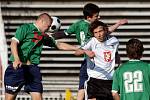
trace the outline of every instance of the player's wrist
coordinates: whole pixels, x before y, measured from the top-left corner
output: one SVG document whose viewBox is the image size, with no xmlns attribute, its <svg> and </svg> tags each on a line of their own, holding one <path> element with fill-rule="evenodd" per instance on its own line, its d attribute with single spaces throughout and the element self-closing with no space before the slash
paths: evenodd
<svg viewBox="0 0 150 100">
<path fill-rule="evenodd" d="M 14 56 L 14 60 L 17 61 L 21 59 L 17 56 Z"/>
</svg>

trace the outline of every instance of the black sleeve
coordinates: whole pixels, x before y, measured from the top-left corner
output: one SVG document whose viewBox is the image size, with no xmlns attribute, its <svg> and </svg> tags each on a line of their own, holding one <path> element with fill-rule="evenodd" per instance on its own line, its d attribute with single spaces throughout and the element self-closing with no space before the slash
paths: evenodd
<svg viewBox="0 0 150 100">
<path fill-rule="evenodd" d="M 70 35 L 66 35 L 64 31 L 58 31 L 60 32 L 56 32 L 52 34 L 51 33 L 52 37 L 54 37 L 55 39 L 59 39 L 68 37 Z"/>
<path fill-rule="evenodd" d="M 54 47 L 56 48 L 56 46 L 54 38 L 46 36 L 45 36 L 43 40 L 43 43 L 45 46 Z"/>
</svg>

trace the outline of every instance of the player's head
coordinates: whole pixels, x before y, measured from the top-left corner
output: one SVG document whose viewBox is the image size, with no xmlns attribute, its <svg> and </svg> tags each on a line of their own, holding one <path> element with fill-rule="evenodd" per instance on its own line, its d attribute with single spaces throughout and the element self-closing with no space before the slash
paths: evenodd
<svg viewBox="0 0 150 100">
<path fill-rule="evenodd" d="M 92 3 L 89 3 L 85 5 L 83 9 L 83 12 L 84 18 L 90 22 L 92 22 L 99 19 L 99 14 L 100 8 L 96 5 Z"/>
<path fill-rule="evenodd" d="M 144 49 L 142 42 L 140 40 L 136 39 L 132 38 L 134 39 L 131 39 L 127 42 L 126 47 L 127 56 L 131 59 L 140 59 L 142 57 Z"/>
<path fill-rule="evenodd" d="M 91 33 L 93 33 L 93 36 L 97 38 L 97 40 L 101 42 L 105 40 L 106 35 L 108 31 L 108 29 L 107 25 L 100 21 L 96 20 L 95 21 L 91 23 L 90 28 Z"/>
<path fill-rule="evenodd" d="M 44 32 L 48 30 L 51 25 L 52 21 L 52 19 L 50 15 L 46 13 L 43 13 L 39 15 L 35 23 L 37 27 L 38 27 L 41 32 Z"/>
</svg>

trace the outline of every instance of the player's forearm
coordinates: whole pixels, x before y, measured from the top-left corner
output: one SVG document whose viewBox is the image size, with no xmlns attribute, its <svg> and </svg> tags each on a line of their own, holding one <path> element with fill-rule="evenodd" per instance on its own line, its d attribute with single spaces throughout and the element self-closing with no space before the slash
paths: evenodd
<svg viewBox="0 0 150 100">
<path fill-rule="evenodd" d="M 120 20 L 115 24 L 109 27 L 108 28 L 109 33 L 110 35 L 112 31 L 113 32 L 120 26 L 129 22 L 128 21 L 127 19 L 122 19 Z"/>
<path fill-rule="evenodd" d="M 77 49 L 75 53 L 74 54 L 74 55 L 79 56 L 85 54 L 85 51 L 81 49 Z"/>
<path fill-rule="evenodd" d="M 62 43 L 58 42 L 57 44 L 57 48 L 63 50 L 74 50 L 74 51 L 78 49 L 78 47 L 76 46 L 71 45 L 66 43 Z"/>
<path fill-rule="evenodd" d="M 116 100 L 120 100 L 120 97 L 118 93 L 112 93 L 113 99 Z"/>
<path fill-rule="evenodd" d="M 87 50 L 78 49 L 75 53 L 76 56 L 79 56 L 85 54 L 91 58 L 92 58 L 96 55 L 95 54 L 93 51 Z"/>
<path fill-rule="evenodd" d="M 108 27 L 109 34 L 110 33 L 111 33 L 115 31 L 120 25 L 121 24 L 117 23 L 113 25 Z"/>
<path fill-rule="evenodd" d="M 14 56 L 14 60 L 19 60 L 20 59 L 18 55 L 18 51 L 17 46 L 18 45 L 17 41 L 13 40 L 11 42 L 11 46 L 10 44 L 12 55 Z"/>
</svg>

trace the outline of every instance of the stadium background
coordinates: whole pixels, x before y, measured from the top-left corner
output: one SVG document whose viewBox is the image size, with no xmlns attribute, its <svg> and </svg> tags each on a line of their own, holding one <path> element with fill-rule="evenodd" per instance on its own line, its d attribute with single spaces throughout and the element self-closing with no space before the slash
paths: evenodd
<svg viewBox="0 0 150 100">
<path fill-rule="evenodd" d="M 62 23 L 61 30 L 67 29 L 69 25 L 78 20 L 83 18 L 82 9 L 87 2 L 91 2 L 97 4 L 101 9 L 100 14 L 101 20 L 109 25 L 113 24 L 118 20 L 124 18 L 128 19 L 129 23 L 118 28 L 113 34 L 119 39 L 120 43 L 119 49 L 119 53 L 121 57 L 121 61 L 124 62 L 128 60 L 125 54 L 125 43 L 131 38 L 137 38 L 141 40 L 144 44 L 145 49 L 144 54 L 142 60 L 150 63 L 150 1 L 146 0 L 90 0 L 70 0 L 34 0 L 16 1 L 11 0 L 9 1 L 5 0 L 1 2 L 1 7 L 5 33 L 7 41 L 8 49 L 8 58 L 10 55 L 10 47 L 9 47 L 11 39 L 15 32 L 16 28 L 20 25 L 24 23 L 33 22 L 38 15 L 43 12 L 48 12 L 51 16 L 55 16 L 59 17 Z M 64 98 L 66 89 L 70 89 L 73 96 L 76 96 L 77 91 L 78 87 L 78 83 L 79 79 L 78 80 L 80 65 L 83 58 L 74 56 L 72 51 L 59 51 L 53 48 L 45 47 L 44 46 L 42 54 L 40 68 L 41 66 L 41 72 L 43 77 L 44 93 L 44 99 L 47 100 L 60 100 Z M 78 45 L 74 35 L 73 37 L 57 40 L 69 43 L 74 45 Z M 29 100 L 30 96 L 22 92 L 18 95 L 18 100 Z M 3 98 L 3 88 L 1 94 L 1 98 Z"/>
</svg>

